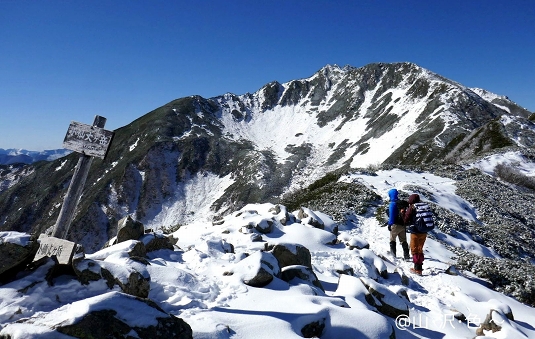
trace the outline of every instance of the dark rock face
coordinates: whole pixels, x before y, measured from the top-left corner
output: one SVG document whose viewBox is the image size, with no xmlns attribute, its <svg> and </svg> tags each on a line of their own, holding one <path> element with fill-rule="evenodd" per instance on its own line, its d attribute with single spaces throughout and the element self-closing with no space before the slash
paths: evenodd
<svg viewBox="0 0 535 339">
<path fill-rule="evenodd" d="M 0 281 L 7 279 L 11 272 L 16 271 L 25 267 L 25 265 L 32 261 L 39 247 L 39 244 L 37 240 L 29 235 L 16 232 L 0 232 Z M 10 242 L 7 238 L 16 238 L 18 241 Z M 24 243 L 18 243 L 20 239 Z"/>
<path fill-rule="evenodd" d="M 135 221 L 129 216 L 127 216 L 119 221 L 118 224 L 117 242 L 119 243 L 128 240 L 138 240 L 145 234 L 144 226 L 141 222 Z"/>
</svg>

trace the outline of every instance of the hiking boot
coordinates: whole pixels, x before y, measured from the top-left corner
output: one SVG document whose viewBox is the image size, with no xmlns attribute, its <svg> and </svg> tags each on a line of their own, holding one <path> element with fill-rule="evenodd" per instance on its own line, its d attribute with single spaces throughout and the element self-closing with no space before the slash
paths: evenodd
<svg viewBox="0 0 535 339">
<path fill-rule="evenodd" d="M 409 253 L 409 247 L 407 242 L 402 242 L 402 244 L 401 244 L 403 249 L 404 257 L 405 260 L 410 260 L 411 258 L 410 254 Z"/>
<path fill-rule="evenodd" d="M 410 272 L 414 274 L 420 275 L 421 277 L 422 273 L 422 270 L 417 270 L 413 268 L 410 268 Z"/>
<path fill-rule="evenodd" d="M 394 241 L 392 242 L 391 240 L 390 245 L 390 251 L 393 257 L 396 257 L 396 242 Z"/>
<path fill-rule="evenodd" d="M 415 274 L 422 275 L 423 268 L 422 264 L 416 264 L 415 262 L 414 267 L 415 268 L 410 268 L 410 272 Z"/>
</svg>

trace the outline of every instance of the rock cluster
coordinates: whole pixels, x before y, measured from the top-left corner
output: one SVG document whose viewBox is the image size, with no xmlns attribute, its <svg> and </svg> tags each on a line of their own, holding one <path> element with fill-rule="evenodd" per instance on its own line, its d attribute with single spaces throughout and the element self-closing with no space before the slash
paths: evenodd
<svg viewBox="0 0 535 339">
<path fill-rule="evenodd" d="M 14 281 L 19 276 L 29 276 L 27 286 L 18 292 L 23 293 L 45 279 L 51 286 L 55 277 L 62 275 L 73 278 L 86 285 L 94 281 L 103 281 L 112 292 L 101 300 L 92 300 L 93 310 L 80 316 L 73 315 L 73 319 L 65 319 L 64 307 L 74 307 L 77 302 L 83 304 L 88 300 L 82 300 L 52 311 L 45 316 L 55 321 L 55 325 L 46 331 L 54 331 L 79 338 L 105 338 L 112 332 L 115 338 L 130 338 L 134 332 L 138 338 L 178 338 L 182 339 L 193 338 L 190 326 L 181 319 L 165 312 L 148 298 L 151 279 L 146 267 L 149 263 L 147 259 L 147 253 L 160 250 L 174 250 L 177 239 L 158 233 L 144 234 L 144 225 L 127 217 L 119 222 L 118 236 L 110 241 L 110 245 L 93 254 L 75 253 L 69 265 L 60 265 L 54 257 L 44 257 L 37 261 L 32 261 L 39 247 L 39 241 L 27 234 L 16 232 L 0 232 L 0 256 L 4 259 L 0 265 L 0 282 Z M 124 310 L 110 308 L 110 298 L 116 300 L 118 305 L 129 305 L 134 309 L 147 309 L 145 314 L 155 314 L 154 324 L 144 328 L 127 322 L 121 314 Z M 22 319 L 16 324 L 9 324 L 2 332 L 1 338 L 12 338 L 8 333 L 15 331 L 18 324 L 33 324 L 39 322 L 39 315 Z M 105 300 L 105 304 L 101 307 L 97 305 Z M 85 309 L 81 305 L 78 309 Z"/>
</svg>

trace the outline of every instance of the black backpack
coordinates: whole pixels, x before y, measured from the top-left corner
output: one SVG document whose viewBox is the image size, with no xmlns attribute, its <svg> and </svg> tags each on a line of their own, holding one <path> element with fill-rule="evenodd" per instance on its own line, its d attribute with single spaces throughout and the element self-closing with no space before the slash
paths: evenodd
<svg viewBox="0 0 535 339">
<path fill-rule="evenodd" d="M 434 215 L 430 208 L 428 204 L 421 202 L 414 204 L 416 212 L 415 216 L 414 223 L 415 230 L 419 233 L 426 233 L 434 229 Z"/>
</svg>

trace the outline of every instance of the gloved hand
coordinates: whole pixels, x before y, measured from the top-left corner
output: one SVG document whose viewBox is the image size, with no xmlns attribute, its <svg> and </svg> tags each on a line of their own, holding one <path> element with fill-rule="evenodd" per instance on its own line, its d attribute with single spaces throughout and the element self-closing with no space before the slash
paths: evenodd
<svg viewBox="0 0 535 339">
<path fill-rule="evenodd" d="M 388 225 L 388 231 L 391 231 L 392 226 L 390 225 Z"/>
</svg>

